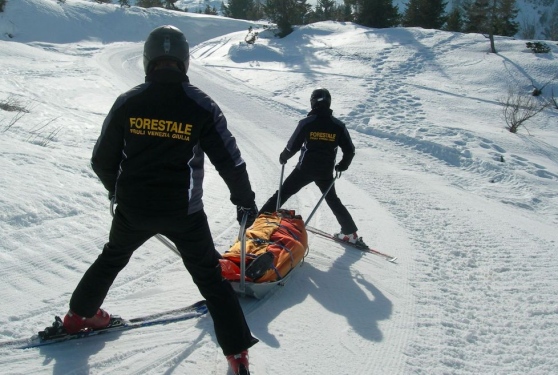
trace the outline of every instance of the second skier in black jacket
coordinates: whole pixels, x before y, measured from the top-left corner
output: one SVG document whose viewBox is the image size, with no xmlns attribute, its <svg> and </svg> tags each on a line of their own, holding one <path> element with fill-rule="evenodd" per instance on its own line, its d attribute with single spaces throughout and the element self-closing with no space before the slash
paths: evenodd
<svg viewBox="0 0 558 375">
<path fill-rule="evenodd" d="M 333 171 L 341 172 L 347 170 L 350 165 L 355 154 L 355 148 L 344 123 L 332 115 L 331 104 L 331 95 L 327 89 L 320 88 L 313 91 L 310 98 L 311 110 L 305 119 L 301 120 L 288 142 L 286 147 L 280 155 L 280 163 L 284 164 L 300 150 L 300 156 L 296 167 L 283 183 L 281 189 L 281 201 L 280 206 L 305 186 L 313 182 L 318 186 L 322 193 L 325 193 L 334 180 Z M 337 195 L 334 184 L 325 197 L 326 202 L 334 214 L 341 227 L 341 232 L 335 234 L 339 239 L 353 243 L 359 240 L 357 233 L 358 229 L 350 214 Z M 267 212 L 275 212 L 277 205 L 278 191 L 260 208 L 260 213 Z M 343 154 L 341 161 L 335 165 L 337 153 L 339 147 Z"/>
</svg>

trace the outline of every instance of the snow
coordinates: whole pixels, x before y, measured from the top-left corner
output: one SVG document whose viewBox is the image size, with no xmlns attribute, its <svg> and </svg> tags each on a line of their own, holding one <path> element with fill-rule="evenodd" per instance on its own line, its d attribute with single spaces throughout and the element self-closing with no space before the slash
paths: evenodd
<svg viewBox="0 0 558 375">
<path fill-rule="evenodd" d="M 352 164 L 335 185 L 337 192 L 353 216 L 365 241 L 372 247 L 398 257 L 397 265 L 310 234 L 309 255 L 286 284 L 261 301 L 241 298 L 250 327 L 261 342 L 250 350 L 253 374 L 556 374 L 558 343 L 558 233 L 558 111 L 551 106 L 513 134 L 506 130 L 499 101 L 511 86 L 527 94 L 550 81 L 543 91 L 546 99 L 558 93 L 556 81 L 558 46 L 551 42 L 552 53 L 535 56 L 520 39 L 496 38 L 497 55 L 489 53 L 489 43 L 483 36 L 413 28 L 371 29 L 348 23 L 322 22 L 301 27 L 282 40 L 261 29 L 255 45 L 243 43 L 250 22 L 156 9 L 128 8 L 71 0 L 62 5 L 50 0 L 10 0 L 0 18 L 0 104 L 12 99 L 30 111 L 17 119 L 18 112 L 0 111 L 0 272 L 1 278 L 0 342 L 29 337 L 66 312 L 72 291 L 107 239 L 111 218 L 106 193 L 88 163 L 104 117 L 118 94 L 143 81 L 142 42 L 151 29 L 167 22 L 183 29 L 191 44 L 190 80 L 212 96 L 224 111 L 246 161 L 259 206 L 277 189 L 280 175 L 279 155 L 299 119 L 307 114 L 311 90 L 322 85 L 332 92 L 334 113 L 347 124 L 358 152 Z M 214 335 L 210 316 L 182 322 L 28 350 L 0 347 L 2 374 L 229 374 Z M 103 306 L 110 312 L 129 318 L 182 307 L 201 298 L 178 257 L 154 238 L 141 247 L 113 284 Z M 205 205 L 217 248 L 224 253 L 239 233 L 227 187 L 209 164 L 205 184 Z M 311 184 L 284 205 L 307 218 L 321 196 L 318 189 Z M 330 233 L 339 229 L 331 211 L 324 204 L 308 223 Z M 296 157 L 287 163 L 286 174 L 294 167 Z"/>
</svg>

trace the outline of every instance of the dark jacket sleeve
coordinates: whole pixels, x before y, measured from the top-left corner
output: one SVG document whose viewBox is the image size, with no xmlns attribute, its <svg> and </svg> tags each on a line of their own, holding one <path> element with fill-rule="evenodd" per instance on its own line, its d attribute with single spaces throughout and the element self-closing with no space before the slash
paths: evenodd
<svg viewBox="0 0 558 375">
<path fill-rule="evenodd" d="M 230 192 L 230 199 L 233 204 L 245 207 L 252 207 L 255 203 L 255 194 L 252 190 L 246 166 L 234 137 L 227 128 L 227 122 L 225 117 L 217 105 L 212 102 L 212 107 L 211 118 L 208 123 L 200 140 L 201 147 L 208 157 L 226 184 Z"/>
<path fill-rule="evenodd" d="M 281 155 L 287 160 L 296 154 L 301 148 L 304 142 L 306 136 L 304 130 L 305 124 L 309 121 L 305 118 L 299 122 L 295 130 L 287 143 L 287 145 Z"/>
<path fill-rule="evenodd" d="M 349 133 L 345 126 L 343 124 L 343 131 L 340 138 L 339 146 L 343 153 L 342 159 L 338 164 L 345 169 L 348 169 L 355 155 L 355 148 Z"/>
<path fill-rule="evenodd" d="M 100 135 L 95 144 L 91 160 L 91 165 L 93 170 L 99 178 L 104 186 L 109 191 L 114 192 L 120 164 L 123 157 L 124 130 L 122 125 L 124 120 L 119 113 L 119 109 L 124 99 L 118 98 L 104 121 Z"/>
<path fill-rule="evenodd" d="M 219 172 L 229 189 L 230 193 L 230 199 L 233 204 L 245 207 L 252 207 L 255 203 L 255 194 L 252 190 L 248 175 L 246 168 L 246 164 L 242 163 L 241 165 L 235 167 L 235 168 Z"/>
</svg>

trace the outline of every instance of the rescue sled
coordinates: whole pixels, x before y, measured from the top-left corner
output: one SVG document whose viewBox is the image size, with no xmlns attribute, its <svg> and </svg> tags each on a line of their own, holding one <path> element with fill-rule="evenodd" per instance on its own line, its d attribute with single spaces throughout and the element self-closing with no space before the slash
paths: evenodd
<svg viewBox="0 0 558 375">
<path fill-rule="evenodd" d="M 265 213 L 258 216 L 250 228 L 245 228 L 247 216 L 243 217 L 238 239 L 229 251 L 225 252 L 220 260 L 223 277 L 230 281 L 238 295 L 254 297 L 260 299 L 264 297 L 276 287 L 284 285 L 297 267 L 301 265 L 308 251 L 308 237 L 306 229 L 307 224 L 341 173 L 338 173 L 305 222 L 293 210 L 279 209 L 281 198 L 281 189 L 284 171 L 284 164 L 281 173 L 276 211 L 272 213 Z"/>
<path fill-rule="evenodd" d="M 291 210 L 278 210 L 273 213 L 265 213 L 258 216 L 250 228 L 245 229 L 246 221 L 243 217 L 238 239 L 224 255 L 220 261 L 223 277 L 230 281 L 237 294 L 261 299 L 276 287 L 284 285 L 293 272 L 302 262 L 307 253 L 308 245 L 308 238 L 304 223 L 301 217 Z"/>
</svg>

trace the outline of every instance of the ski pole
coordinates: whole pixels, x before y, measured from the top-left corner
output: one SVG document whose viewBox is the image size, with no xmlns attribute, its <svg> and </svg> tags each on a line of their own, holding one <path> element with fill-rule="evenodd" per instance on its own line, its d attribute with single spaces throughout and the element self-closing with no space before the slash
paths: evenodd
<svg viewBox="0 0 558 375">
<path fill-rule="evenodd" d="M 333 186 L 336 180 L 336 179 L 340 178 L 341 174 L 342 173 L 338 171 L 337 173 L 336 171 L 336 175 L 331 183 L 318 202 L 311 213 L 307 219 L 305 223 L 305 228 L 314 214 L 321 203 L 325 198 L 328 193 Z"/>
<path fill-rule="evenodd" d="M 278 211 L 281 206 L 281 194 L 282 184 L 285 166 L 285 164 L 282 164 L 282 167 L 280 177 L 280 181 L 279 185 L 277 198 L 276 211 Z"/>
<path fill-rule="evenodd" d="M 171 242 L 163 236 L 159 234 L 156 234 L 155 237 L 166 246 L 178 255 L 181 256 L 180 252 L 177 249 L 172 242 Z M 115 198 L 112 198 L 111 201 L 110 208 L 111 214 L 114 218 L 114 214 Z"/>
<path fill-rule="evenodd" d="M 245 292 L 245 272 L 246 264 L 245 266 L 246 252 L 246 225 L 248 217 L 248 213 L 249 212 L 245 211 L 241 220 L 239 234 L 239 238 L 241 242 L 240 261 L 240 275 L 239 290 L 243 295 Z"/>
</svg>

